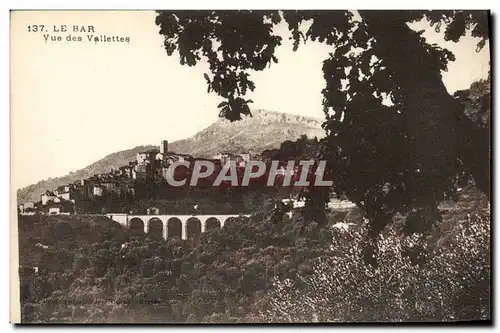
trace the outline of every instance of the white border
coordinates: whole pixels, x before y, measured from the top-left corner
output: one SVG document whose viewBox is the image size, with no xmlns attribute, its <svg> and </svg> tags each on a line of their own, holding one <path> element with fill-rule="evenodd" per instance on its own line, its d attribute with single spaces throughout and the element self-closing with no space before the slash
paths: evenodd
<svg viewBox="0 0 500 333">
<path fill-rule="evenodd" d="M 0 164 L 0 183 L 1 187 L 0 199 L 2 231 L 1 254 L 3 258 L 3 271 L 1 284 L 4 289 L 1 306 L 2 322 L 1 332 L 10 332 L 14 330 L 14 326 L 9 323 L 9 293 L 9 268 L 10 264 L 9 247 L 9 201 L 10 166 L 7 160 L 10 155 L 9 114 L 9 77 L 8 73 L 9 59 L 9 9 L 164 9 L 168 8 L 177 9 L 234 9 L 241 8 L 264 9 L 347 9 L 365 8 L 370 9 L 425 9 L 456 8 L 479 9 L 491 9 L 494 15 L 499 12 L 498 7 L 498 1 L 486 1 L 482 0 L 468 1 L 459 0 L 442 2 L 438 4 L 434 1 L 423 0 L 415 1 L 376 1 L 360 0 L 344 2 L 338 1 L 313 0 L 303 1 L 290 0 L 286 1 L 266 1 L 256 0 L 245 2 L 224 1 L 218 0 L 209 2 L 200 0 L 187 2 L 143 1 L 130 1 L 119 4 L 115 1 L 101 0 L 75 1 L 18 1 L 8 0 L 1 2 L 1 41 L 0 48 L 2 55 L 2 86 L 1 93 L 2 110 L 0 114 L 0 147 L 4 162 Z M 249 329 L 262 331 L 279 329 L 294 330 L 291 326 L 283 327 L 276 326 L 272 327 L 254 327 Z M 335 329 L 360 329 L 353 327 L 345 326 L 343 327 L 323 327 L 316 329 L 320 331 Z M 369 330 L 374 329 L 393 330 L 397 327 L 374 327 L 368 327 Z M 497 22 L 493 32 L 493 43 L 497 42 Z M 497 246 L 495 246 L 494 262 L 493 267 L 497 266 Z M 98 332 L 109 329 L 101 327 L 89 327 Z M 499 227 L 494 226 L 494 240 L 498 239 L 497 235 Z M 301 330 L 309 330 L 313 328 L 309 326 L 297 328 Z M 496 143 L 493 157 L 497 156 L 498 147 Z M 425 330 L 433 331 L 439 328 L 424 327 Z M 497 311 L 494 306 L 494 319 L 498 319 Z M 498 89 L 495 79 L 494 97 Z M 141 328 L 126 328 L 138 332 Z M 494 203 L 496 208 L 499 200 L 497 196 Z M 188 330 L 196 330 L 203 327 L 192 327 Z M 497 117 L 495 117 L 495 128 L 498 128 Z M 498 278 L 498 274 L 495 274 L 494 286 Z M 115 327 L 110 330 L 117 330 L 121 328 Z M 226 329 L 237 329 L 233 326 Z M 23 328 L 30 331 L 34 328 Z M 493 110 L 497 110 L 496 103 Z M 498 185 L 498 178 L 494 185 Z M 498 74 L 495 65 L 495 74 Z"/>
</svg>

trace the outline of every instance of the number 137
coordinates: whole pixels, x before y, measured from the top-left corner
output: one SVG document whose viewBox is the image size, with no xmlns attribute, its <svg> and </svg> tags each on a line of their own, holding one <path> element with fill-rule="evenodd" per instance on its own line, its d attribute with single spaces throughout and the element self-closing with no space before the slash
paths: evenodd
<svg viewBox="0 0 500 333">
<path fill-rule="evenodd" d="M 30 32 L 34 32 L 43 31 L 44 29 L 44 25 L 29 25 L 28 27 L 28 31 Z"/>
</svg>

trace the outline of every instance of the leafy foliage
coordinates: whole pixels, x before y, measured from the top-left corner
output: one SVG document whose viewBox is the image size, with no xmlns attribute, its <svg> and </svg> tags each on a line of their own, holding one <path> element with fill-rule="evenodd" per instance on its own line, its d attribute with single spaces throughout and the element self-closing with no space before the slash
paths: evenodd
<svg viewBox="0 0 500 333">
<path fill-rule="evenodd" d="M 169 56 L 178 51 L 181 64 L 194 65 L 203 58 L 210 64 L 210 73 L 205 73 L 208 89 L 227 100 L 219 105 L 222 109 L 220 115 L 232 121 L 241 119 L 241 114 L 249 115 L 249 108 L 244 96 L 256 87 L 249 78 L 250 70 L 261 71 L 279 60 L 274 56 L 275 48 L 281 44 L 281 37 L 274 34 L 273 27 L 284 20 L 291 32 L 295 49 L 308 40 L 324 43 L 332 47 L 332 53 L 323 63 L 323 72 L 326 85 L 322 92 L 326 120 L 323 126 L 326 132 L 324 157 L 330 160 L 331 171 L 335 176 L 334 191 L 339 195 L 345 195 L 359 206 L 365 209 L 370 220 L 370 237 L 375 237 L 389 222 L 396 213 L 408 215 L 425 227 L 440 219 L 437 203 L 455 194 L 457 179 L 467 181 L 473 178 L 479 188 L 489 195 L 489 129 L 475 124 L 465 113 L 463 103 L 449 94 L 442 82 L 441 73 L 455 57 L 449 50 L 428 44 L 420 31 L 413 31 L 407 24 L 425 19 L 439 32 L 443 28 L 446 40 L 457 41 L 470 29 L 474 37 L 481 38 L 476 50 L 481 50 L 489 36 L 488 13 L 479 11 L 450 11 L 317 11 L 191 11 L 159 11 L 156 22 L 165 38 L 165 48 Z M 328 193 L 315 193 L 317 200 L 326 200 Z"/>
<path fill-rule="evenodd" d="M 44 227 L 31 225 L 23 229 L 21 246 L 24 260 L 20 272 L 21 286 L 22 322 L 77 322 L 81 323 L 120 322 L 188 322 L 241 320 L 252 305 L 255 298 L 271 287 L 273 277 L 288 277 L 309 274 L 308 261 L 323 254 L 329 239 L 329 231 L 312 225 L 302 230 L 295 220 L 273 213 L 274 205 L 265 205 L 252 219 L 237 219 L 226 223 L 224 228 L 210 230 L 197 239 L 181 240 L 177 238 L 165 240 L 118 229 L 95 230 L 95 234 L 86 234 L 87 224 L 60 222 L 55 226 L 63 226 L 65 234 L 59 234 L 57 241 L 51 242 L 40 236 L 45 228 L 51 229 L 50 224 Z M 68 243 L 61 240 L 69 234 L 78 236 Z"/>
<path fill-rule="evenodd" d="M 274 322 L 386 322 L 415 321 L 453 321 L 490 319 L 490 218 L 488 209 L 472 213 L 448 216 L 450 226 L 428 238 L 419 233 L 405 238 L 395 228 L 377 237 L 379 265 L 375 269 L 360 260 L 365 229 L 336 229 L 330 256 L 315 261 L 312 275 L 295 279 L 276 279 L 274 290 L 256 303 L 257 312 L 247 317 L 247 321 Z"/>
<path fill-rule="evenodd" d="M 377 238 L 378 267 L 373 267 L 362 261 L 364 238 L 367 232 L 363 217 L 358 211 L 332 212 L 328 215 L 329 227 L 307 222 L 302 213 L 291 217 L 280 213 L 271 200 L 260 208 L 251 219 L 240 219 L 226 223 L 225 228 L 209 230 L 198 239 L 181 240 L 177 238 L 163 240 L 122 230 L 120 226 L 91 216 L 47 217 L 47 221 L 23 216 L 20 229 L 21 263 L 20 275 L 22 314 L 22 322 L 95 323 L 132 322 L 216 322 L 379 321 L 397 321 L 408 320 L 445 321 L 488 319 L 490 296 L 490 225 L 487 199 L 479 201 L 475 193 L 457 207 L 449 207 L 441 224 L 426 235 L 405 236 L 401 221 L 397 220 Z"/>
</svg>

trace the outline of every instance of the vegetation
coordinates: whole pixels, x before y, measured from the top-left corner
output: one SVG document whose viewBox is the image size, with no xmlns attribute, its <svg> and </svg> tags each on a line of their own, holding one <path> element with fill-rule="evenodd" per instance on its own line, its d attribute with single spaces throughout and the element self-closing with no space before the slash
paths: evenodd
<svg viewBox="0 0 500 333">
<path fill-rule="evenodd" d="M 366 229 L 336 229 L 329 257 L 315 259 L 312 275 L 296 279 L 275 280 L 275 290 L 256 304 L 257 313 L 246 320 L 265 322 L 391 322 L 410 321 L 419 322 L 487 320 L 491 318 L 490 281 L 491 270 L 490 243 L 490 217 L 489 208 L 471 213 L 446 214 L 442 225 L 431 235 L 415 234 L 409 237 L 401 237 L 401 230 L 387 230 L 377 238 L 377 249 L 378 266 L 374 268 L 360 260 Z"/>
<path fill-rule="evenodd" d="M 50 242 L 42 243 L 46 248 L 34 244 L 42 239 L 31 239 L 27 242 L 22 242 L 21 246 L 32 247 L 22 251 L 25 266 L 37 268 L 37 273 L 27 267 L 21 270 L 21 297 L 23 306 L 22 313 L 24 322 L 158 322 L 198 322 L 219 316 L 242 318 L 255 297 L 271 286 L 271 278 L 275 276 L 288 277 L 307 272 L 307 261 L 324 253 L 322 244 L 327 241 L 327 230 L 299 230 L 292 220 L 263 219 L 256 217 L 252 219 L 239 219 L 224 227 L 202 234 L 199 240 L 158 240 L 145 235 L 135 236 L 116 228 L 113 232 L 101 234 L 97 243 L 94 239 L 82 242 L 88 228 L 77 224 L 79 239 L 68 237 L 78 233 L 66 222 L 55 223 L 54 228 L 61 231 L 55 232 Z M 37 257 L 34 251 L 42 252 Z M 268 210 L 264 215 L 272 215 Z"/>
<path fill-rule="evenodd" d="M 211 157 L 222 151 L 237 153 L 249 151 L 259 152 L 268 149 L 280 148 L 281 142 L 288 140 L 295 140 L 301 135 L 305 134 L 310 137 L 324 137 L 324 132 L 321 128 L 321 120 L 276 112 L 261 110 L 255 110 L 252 117 L 248 117 L 240 122 L 231 124 L 227 121 L 221 119 L 200 132 L 189 138 L 169 143 L 169 150 L 179 153 L 190 154 L 195 157 Z M 75 181 L 87 178 L 97 174 L 101 174 L 109 172 L 111 168 L 117 168 L 135 160 L 138 152 L 159 148 L 155 146 L 140 146 L 134 148 L 113 153 L 90 165 L 66 176 L 47 179 L 21 189 L 17 193 L 19 203 L 30 201 L 35 202 L 40 200 L 41 193 Z M 263 122 L 267 126 L 262 126 Z"/>
<path fill-rule="evenodd" d="M 396 220 L 379 238 L 378 267 L 367 266 L 360 255 L 367 229 L 361 210 L 328 213 L 329 228 L 307 222 L 300 211 L 291 218 L 276 209 L 272 202 L 262 206 L 251 219 L 239 219 L 227 224 L 223 229 L 214 229 L 201 235 L 199 239 L 160 239 L 124 230 L 115 222 L 93 216 L 20 216 L 21 292 L 23 322 L 78 322 L 82 323 L 137 322 L 209 322 L 340 321 L 458 320 L 489 319 L 490 248 L 489 209 L 487 199 L 467 189 L 459 206 L 444 213 L 444 221 L 430 234 L 405 237 L 400 220 Z"/>
<path fill-rule="evenodd" d="M 365 210 L 370 221 L 369 237 L 374 239 L 396 214 L 408 215 L 409 232 L 427 228 L 441 218 L 437 207 L 438 203 L 456 194 L 456 190 L 472 179 L 483 192 L 489 195 L 489 159 L 490 151 L 489 126 L 480 126 L 468 117 L 462 99 L 449 95 L 440 75 L 455 58 L 450 51 L 428 43 L 422 35 L 423 31 L 413 31 L 408 25 L 425 19 L 439 32 L 443 30 L 445 40 L 456 42 L 469 31 L 480 40 L 477 46 L 477 52 L 482 49 L 489 37 L 489 19 L 487 11 L 447 11 L 265 11 L 159 11 L 156 19 L 168 55 L 178 54 L 181 65 L 193 66 L 202 59 L 209 64 L 210 72 L 205 74 L 208 90 L 225 99 L 220 105 L 220 116 L 235 121 L 251 114 L 246 94 L 256 88 L 250 77 L 250 71 L 262 71 L 278 61 L 274 51 L 281 43 L 281 37 L 275 34 L 273 28 L 280 23 L 287 24 L 294 41 L 294 50 L 309 39 L 331 46 L 333 53 L 322 63 L 326 87 L 322 90 L 325 121 L 322 126 L 326 130 L 323 157 L 331 161 L 330 165 L 334 179 L 334 192 L 347 197 Z M 316 206 L 314 220 L 323 220 L 319 197 L 326 201 L 329 194 L 322 191 L 313 196 Z"/>
<path fill-rule="evenodd" d="M 290 216 L 289 207 L 278 205 L 258 191 L 241 200 L 253 213 L 252 218 L 242 218 L 188 240 L 161 239 L 124 229 L 108 220 L 92 221 L 97 217 L 20 217 L 21 297 L 23 322 L 207 322 L 452 321 L 490 319 L 490 236 L 489 165 L 490 79 L 474 83 L 469 90 L 450 96 L 439 74 L 454 57 L 449 51 L 427 43 L 420 33 L 408 28 L 408 23 L 426 19 L 438 29 L 443 28 L 446 40 L 458 41 L 468 30 L 480 39 L 479 50 L 488 39 L 488 18 L 484 12 L 454 11 L 357 12 L 273 11 L 159 12 L 157 19 L 168 55 L 178 52 L 181 64 L 194 65 L 203 58 L 209 62 L 211 72 L 206 74 L 208 89 L 224 98 L 219 115 L 233 121 L 250 114 L 246 92 L 255 88 L 248 74 L 250 70 L 263 70 L 278 59 L 273 54 L 280 41 L 271 28 L 281 22 L 288 24 L 297 48 L 304 40 L 315 40 L 332 46 L 332 55 L 322 63 L 326 85 L 323 91 L 326 137 L 318 141 L 304 137 L 283 143 L 279 149 L 265 152 L 277 159 L 320 157 L 329 160 L 335 187 L 320 192 L 311 188 L 302 189 L 307 205 Z M 358 208 L 347 212 L 327 211 L 325 201 L 333 192 L 356 203 Z"/>
</svg>

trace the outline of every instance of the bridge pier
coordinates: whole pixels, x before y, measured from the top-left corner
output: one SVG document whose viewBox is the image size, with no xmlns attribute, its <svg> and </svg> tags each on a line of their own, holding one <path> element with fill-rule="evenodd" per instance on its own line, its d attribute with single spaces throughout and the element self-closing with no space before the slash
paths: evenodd
<svg viewBox="0 0 500 333">
<path fill-rule="evenodd" d="M 182 224 L 181 231 L 181 239 L 185 240 L 186 238 L 187 240 L 187 233 L 188 235 L 187 228 L 187 220 L 181 220 Z"/>
<path fill-rule="evenodd" d="M 240 217 L 249 217 L 249 214 L 214 215 L 141 215 L 119 214 L 109 213 L 107 217 L 119 223 L 128 229 L 132 227 L 136 229 L 143 229 L 146 234 L 150 233 L 153 224 L 157 224 L 155 228 L 159 233 L 159 223 L 161 222 L 162 227 L 161 228 L 162 238 L 167 239 L 170 235 L 168 231 L 175 232 L 180 223 L 180 229 L 177 234 L 184 240 L 188 237 L 189 232 L 202 233 L 207 232 L 207 222 L 212 219 L 211 228 L 214 228 L 213 220 L 219 221 L 216 225 L 223 228 L 228 220 Z M 173 230 L 169 230 L 169 224 L 171 224 L 170 228 L 175 229 Z"/>
<path fill-rule="evenodd" d="M 163 239 L 167 239 L 168 231 L 168 227 L 167 223 L 163 223 L 162 231 L 162 235 Z"/>
</svg>

